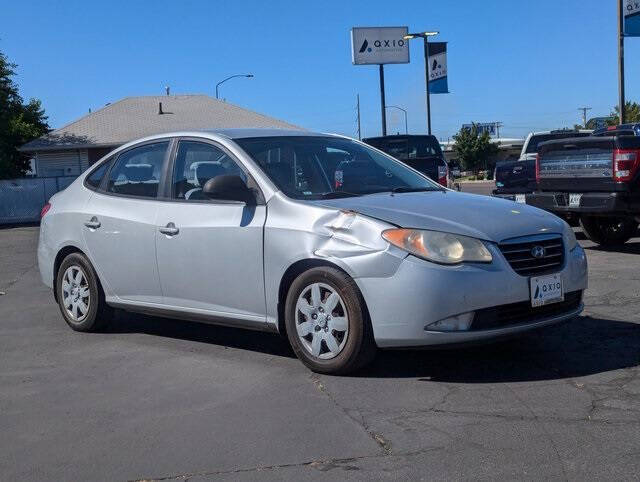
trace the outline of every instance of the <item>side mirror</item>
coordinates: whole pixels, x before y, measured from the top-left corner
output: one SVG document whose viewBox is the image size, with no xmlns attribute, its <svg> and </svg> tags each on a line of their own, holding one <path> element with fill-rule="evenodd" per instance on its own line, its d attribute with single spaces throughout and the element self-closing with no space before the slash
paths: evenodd
<svg viewBox="0 0 640 482">
<path fill-rule="evenodd" d="M 239 176 L 235 175 L 219 175 L 209 180 L 204 184 L 202 192 L 206 198 L 214 200 L 240 201 L 249 204 L 255 203 L 255 196 L 253 192 Z"/>
</svg>

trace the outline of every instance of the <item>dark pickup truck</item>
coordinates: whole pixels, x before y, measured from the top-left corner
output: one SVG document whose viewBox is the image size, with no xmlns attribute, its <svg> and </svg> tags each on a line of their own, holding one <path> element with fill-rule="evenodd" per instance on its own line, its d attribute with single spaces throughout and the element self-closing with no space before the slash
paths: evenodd
<svg viewBox="0 0 640 482">
<path fill-rule="evenodd" d="M 580 131 L 563 129 L 559 130 L 530 133 L 523 146 L 519 159 L 514 161 L 504 161 L 496 163 L 495 176 L 496 189 L 492 192 L 494 196 L 509 199 L 518 202 L 525 203 L 526 195 L 533 192 L 537 189 L 536 172 L 536 156 L 539 144 L 552 140 L 559 140 L 574 137 L 585 137 L 591 135 L 591 131 L 584 130 Z"/>
<path fill-rule="evenodd" d="M 540 144 L 536 166 L 538 191 L 527 196 L 527 203 L 563 216 L 578 218 L 586 236 L 593 241 L 604 246 L 620 245 L 636 235 L 640 216 L 640 124 L 627 124 L 596 130 L 592 136 L 584 138 L 572 138 Z"/>
<path fill-rule="evenodd" d="M 448 167 L 439 143 L 436 137 L 432 135 L 390 135 L 388 136 L 366 138 L 362 141 L 390 155 L 427 176 L 442 185 L 448 188 L 449 180 Z"/>
</svg>

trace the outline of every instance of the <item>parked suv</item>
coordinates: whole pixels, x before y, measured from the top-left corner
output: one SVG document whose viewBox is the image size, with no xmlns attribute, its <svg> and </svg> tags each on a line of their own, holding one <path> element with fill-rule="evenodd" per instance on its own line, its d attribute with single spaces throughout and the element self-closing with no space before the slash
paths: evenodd
<svg viewBox="0 0 640 482">
<path fill-rule="evenodd" d="M 422 173 L 443 186 L 449 187 L 449 170 L 439 143 L 436 137 L 431 135 L 391 135 L 389 136 L 375 137 L 362 139 L 364 142 L 383 151 Z"/>
<path fill-rule="evenodd" d="M 237 129 L 206 132 L 187 132 L 158 135 L 127 144 L 100 161 L 65 190 L 53 196 L 43 211 L 38 248 L 38 262 L 43 283 L 52 288 L 63 318 L 76 331 L 95 331 L 109 322 L 113 308 L 285 334 L 298 357 L 310 368 L 321 373 L 349 373 L 371 360 L 377 347 L 391 348 L 451 344 L 494 339 L 569 320 L 582 311 L 582 294 L 587 282 L 586 256 L 568 225 L 555 216 L 527 206 L 515 211 L 511 202 L 447 190 L 393 158 L 360 142 L 339 136 L 273 129 Z"/>
<path fill-rule="evenodd" d="M 587 237 L 596 243 L 606 246 L 620 245 L 636 235 L 640 216 L 640 124 L 626 124 L 596 130 L 591 137 L 573 138 L 541 143 L 536 169 L 539 191 L 528 196 L 527 203 L 561 215 L 577 217 Z"/>
<path fill-rule="evenodd" d="M 525 140 L 519 159 L 515 161 L 505 161 L 497 163 L 494 177 L 496 185 L 493 195 L 525 204 L 527 195 L 537 190 L 537 184 L 535 172 L 535 162 L 539 145 L 544 142 L 568 138 L 585 137 L 591 135 L 592 130 L 572 130 L 565 129 L 530 133 Z"/>
</svg>

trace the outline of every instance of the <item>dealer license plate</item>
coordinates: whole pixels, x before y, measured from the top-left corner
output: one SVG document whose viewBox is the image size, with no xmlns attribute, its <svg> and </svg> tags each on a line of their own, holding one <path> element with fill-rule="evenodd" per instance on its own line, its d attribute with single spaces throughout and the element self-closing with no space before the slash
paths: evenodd
<svg viewBox="0 0 640 482">
<path fill-rule="evenodd" d="M 553 275 L 534 277 L 530 278 L 530 285 L 531 301 L 532 307 L 536 307 L 559 302 L 564 301 L 564 296 L 562 278 L 558 273 Z"/>
<path fill-rule="evenodd" d="M 581 202 L 582 194 L 570 193 L 569 196 L 569 206 L 572 207 L 579 207 Z"/>
<path fill-rule="evenodd" d="M 525 204 L 526 202 L 526 198 L 525 194 L 516 194 L 515 197 L 515 202 Z"/>
</svg>

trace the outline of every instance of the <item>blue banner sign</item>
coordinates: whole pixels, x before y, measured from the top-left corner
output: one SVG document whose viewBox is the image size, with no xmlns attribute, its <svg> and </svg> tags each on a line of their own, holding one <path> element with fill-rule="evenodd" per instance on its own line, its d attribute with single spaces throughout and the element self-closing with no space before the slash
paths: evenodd
<svg viewBox="0 0 640 482">
<path fill-rule="evenodd" d="M 449 93 L 448 89 L 447 70 L 447 42 L 429 42 L 428 47 L 428 60 L 429 90 L 430 94 L 438 94 Z"/>
<path fill-rule="evenodd" d="M 624 20 L 624 36 L 635 37 L 640 36 L 640 0 L 623 0 Z"/>
</svg>

